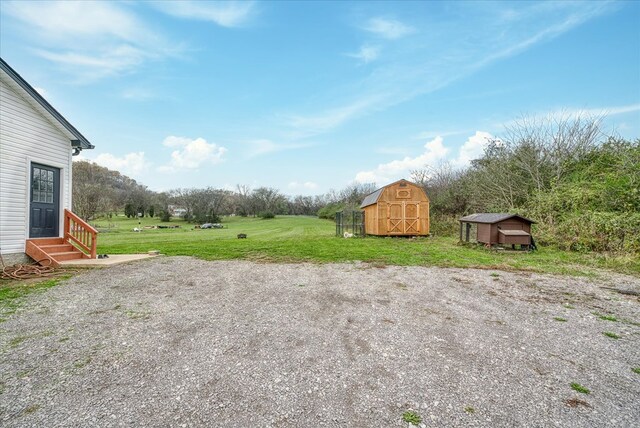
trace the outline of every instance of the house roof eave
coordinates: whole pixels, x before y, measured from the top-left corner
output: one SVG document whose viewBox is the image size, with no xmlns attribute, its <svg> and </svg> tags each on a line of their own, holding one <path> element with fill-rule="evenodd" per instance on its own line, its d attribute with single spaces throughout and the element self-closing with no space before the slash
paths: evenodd
<svg viewBox="0 0 640 428">
<path fill-rule="evenodd" d="M 60 124 L 66 131 L 74 137 L 71 141 L 72 147 L 82 150 L 96 148 L 90 142 L 45 99 L 24 79 L 0 57 L 0 69 L 5 73 L 34 101 L 54 120 Z M 76 145 L 73 144 L 77 141 Z"/>
</svg>

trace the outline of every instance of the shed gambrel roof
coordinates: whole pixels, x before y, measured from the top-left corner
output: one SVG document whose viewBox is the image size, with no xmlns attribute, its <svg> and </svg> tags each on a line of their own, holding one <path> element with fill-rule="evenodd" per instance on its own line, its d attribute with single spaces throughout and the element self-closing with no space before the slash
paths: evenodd
<svg viewBox="0 0 640 428">
<path fill-rule="evenodd" d="M 379 189 L 378 189 L 372 193 L 366 196 L 361 205 L 360 208 L 364 208 L 365 207 L 376 203 L 379 197 L 384 189 L 384 187 Z"/>
<path fill-rule="evenodd" d="M 492 224 L 500 222 L 515 217 L 530 223 L 535 223 L 535 221 L 529 219 L 516 214 L 504 213 L 475 213 L 470 215 L 463 217 L 459 219 L 460 222 L 479 223 L 483 223 Z"/>
<path fill-rule="evenodd" d="M 376 190 L 370 194 L 365 197 L 360 207 L 361 208 L 377 203 L 380 196 L 385 188 L 389 187 L 397 183 L 402 182 L 413 185 L 419 188 L 416 184 L 404 179 L 402 179 L 384 186 Z"/>
<path fill-rule="evenodd" d="M 70 139 L 72 147 L 80 149 L 92 149 L 95 147 L 47 101 L 27 82 L 0 57 L 0 67 L 1 75 L 7 75 L 13 83 L 12 88 L 19 91 L 27 100 L 37 110 L 51 121 L 58 124 L 65 132 Z"/>
</svg>

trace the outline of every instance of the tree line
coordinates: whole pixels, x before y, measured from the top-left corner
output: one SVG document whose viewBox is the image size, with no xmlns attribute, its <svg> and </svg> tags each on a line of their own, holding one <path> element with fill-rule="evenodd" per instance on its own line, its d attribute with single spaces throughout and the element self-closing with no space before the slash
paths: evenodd
<svg viewBox="0 0 640 428">
<path fill-rule="evenodd" d="M 488 142 L 482 156 L 463 169 L 446 162 L 412 171 L 410 179 L 424 188 L 431 202 L 431 230 L 433 234 L 455 236 L 458 230 L 458 217 L 475 212 L 506 212 L 519 214 L 537 221 L 533 233 L 538 243 L 574 250 L 597 251 L 640 252 L 640 140 L 630 141 L 602 132 L 602 117 L 568 117 L 523 118 L 507 127 L 503 135 Z M 256 216 L 270 218 L 276 215 L 316 215 L 321 218 L 334 219 L 337 211 L 358 208 L 364 197 L 376 189 L 375 183 L 354 183 L 342 189 L 315 196 L 288 196 L 271 187 L 252 188 L 239 184 L 233 190 L 210 187 L 200 188 L 172 189 L 166 192 L 154 192 L 134 180 L 119 173 L 86 161 L 73 163 L 73 207 L 75 212 L 85 219 L 122 212 L 131 217 L 142 215 L 168 221 L 175 206 L 185 209 L 184 218 L 194 223 L 219 222 L 224 215 Z"/>
<path fill-rule="evenodd" d="M 525 118 L 507 127 L 503 136 L 488 142 L 483 155 L 466 168 L 456 168 L 446 163 L 413 171 L 410 178 L 424 187 L 431 201 L 432 229 L 435 233 L 455 234 L 458 216 L 475 212 L 503 212 L 516 213 L 537 221 L 533 233 L 538 242 L 572 250 L 632 252 L 640 253 L 640 138 L 633 141 L 605 134 L 602 130 L 602 117 L 569 117 Z"/>
<path fill-rule="evenodd" d="M 327 194 L 314 196 L 296 195 L 290 197 L 271 187 L 260 187 L 253 189 L 246 185 L 238 185 L 232 190 L 211 187 L 201 188 L 178 188 L 163 192 L 156 192 L 120 173 L 87 161 L 78 161 L 73 163 L 73 211 L 84 219 L 90 221 L 99 216 L 112 216 L 118 213 L 123 213 L 128 217 L 146 216 L 169 222 L 174 209 L 178 207 L 185 210 L 183 217 L 187 221 L 196 223 L 219 222 L 222 216 L 233 215 L 271 218 L 277 215 L 316 215 L 320 212 L 326 212 L 325 218 L 334 218 L 335 214 L 332 209 L 341 209 L 348 205 L 357 206 L 366 195 L 375 189 L 373 184 L 354 184 L 340 191 L 331 190 Z"/>
</svg>

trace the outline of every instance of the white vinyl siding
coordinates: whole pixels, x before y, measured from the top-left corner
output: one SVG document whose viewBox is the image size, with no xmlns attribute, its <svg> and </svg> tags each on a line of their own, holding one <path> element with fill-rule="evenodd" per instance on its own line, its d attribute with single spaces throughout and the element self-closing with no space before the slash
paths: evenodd
<svg viewBox="0 0 640 428">
<path fill-rule="evenodd" d="M 60 168 L 60 177 L 61 201 L 59 214 L 60 222 L 59 229 L 61 234 L 63 229 L 63 208 L 70 208 L 71 198 L 71 146 L 69 137 L 64 135 L 59 128 L 53 124 L 31 104 L 19 94 L 11 83 L 1 79 L 0 84 L 0 252 L 4 254 L 24 252 L 25 241 L 28 237 L 30 170 L 31 161 L 54 167 Z"/>
</svg>

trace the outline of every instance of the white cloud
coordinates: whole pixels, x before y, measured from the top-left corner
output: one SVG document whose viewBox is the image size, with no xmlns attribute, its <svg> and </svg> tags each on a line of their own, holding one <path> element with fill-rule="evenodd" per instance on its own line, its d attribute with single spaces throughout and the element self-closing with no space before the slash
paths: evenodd
<svg viewBox="0 0 640 428">
<path fill-rule="evenodd" d="M 303 143 L 305 144 L 299 143 L 282 144 L 276 143 L 268 139 L 256 139 L 248 142 L 251 148 L 248 153 L 248 157 L 254 157 L 287 150 L 291 150 L 304 148 L 312 146 L 311 144 Z"/>
<path fill-rule="evenodd" d="M 449 160 L 452 166 L 459 168 L 468 166 L 472 160 L 479 158 L 483 155 L 485 147 L 494 138 L 490 133 L 482 131 L 476 131 L 474 135 L 470 136 L 460 147 L 455 158 L 450 159 L 451 150 L 444 145 L 444 141 L 442 137 L 438 136 L 425 144 L 423 153 L 415 157 L 407 156 L 401 159 L 378 165 L 376 169 L 368 171 L 363 171 L 356 173 L 355 182 L 366 183 L 374 182 L 379 183 L 388 183 L 403 178 L 408 178 L 412 170 L 422 169 L 426 166 L 434 166 L 441 162 Z M 451 134 L 459 134 L 459 132 L 452 132 Z"/>
<path fill-rule="evenodd" d="M 376 46 L 363 45 L 357 53 L 350 53 L 345 55 L 357 59 L 366 64 L 375 60 L 378 58 L 380 52 L 380 48 Z"/>
<path fill-rule="evenodd" d="M 387 39 L 398 39 L 415 32 L 416 31 L 413 27 L 406 25 L 399 21 L 381 18 L 371 18 L 364 27 L 365 30 Z"/>
<path fill-rule="evenodd" d="M 27 37 L 31 40 L 31 48 L 37 55 L 62 66 L 71 74 L 76 75 L 81 81 L 89 81 L 134 70 L 143 63 L 151 59 L 159 59 L 175 54 L 176 49 L 170 47 L 169 41 L 152 31 L 143 21 L 138 18 L 126 3 L 104 2 L 74 2 L 52 1 L 50 2 L 3 2 L 3 12 L 21 22 Z"/>
<path fill-rule="evenodd" d="M 436 137 L 436 136 L 445 137 L 462 134 L 469 132 L 470 131 L 457 130 L 459 131 L 424 131 L 412 137 L 414 139 L 419 140 L 432 139 Z"/>
<path fill-rule="evenodd" d="M 152 3 L 157 9 L 165 13 L 179 18 L 199 20 L 212 22 L 223 27 L 238 27 L 247 21 L 255 11 L 254 2 L 221 2 L 185 1 L 175 1 L 171 2 L 163 1 Z"/>
<path fill-rule="evenodd" d="M 424 152 L 416 157 L 411 157 L 407 156 L 400 160 L 394 160 L 390 162 L 378 165 L 376 169 L 368 171 L 361 171 L 356 174 L 355 181 L 362 183 L 372 183 L 370 182 L 383 183 L 390 182 L 402 178 L 407 178 L 411 170 L 422 168 L 426 165 L 430 164 L 434 164 L 446 157 L 450 150 L 443 145 L 443 140 L 440 136 L 424 144 Z"/>
<path fill-rule="evenodd" d="M 452 165 L 458 167 L 465 167 L 469 165 L 472 160 L 480 158 L 483 154 L 486 147 L 494 137 L 489 133 L 481 131 L 477 131 L 474 135 L 469 137 L 465 143 L 460 147 L 457 158 L 452 161 Z"/>
<path fill-rule="evenodd" d="M 164 146 L 178 149 L 171 152 L 171 159 L 169 163 L 158 168 L 159 172 L 174 172 L 182 170 L 196 169 L 208 164 L 210 165 L 222 162 L 224 154 L 227 152 L 227 148 L 219 146 L 214 143 L 207 143 L 206 139 L 200 138 L 192 139 L 184 137 L 168 136 L 163 142 Z"/>
<path fill-rule="evenodd" d="M 121 93 L 122 98 L 135 101 L 144 101 L 156 98 L 156 95 L 151 90 L 143 88 L 137 87 L 133 87 L 123 90 Z"/>
<path fill-rule="evenodd" d="M 314 190 L 318 188 L 318 185 L 314 182 L 309 181 L 303 182 L 292 181 L 288 185 L 289 188 L 295 190 L 297 189 Z"/>
<path fill-rule="evenodd" d="M 42 96 L 46 98 L 48 95 L 48 93 L 44 88 L 38 87 L 37 86 L 33 88 Z"/>
<path fill-rule="evenodd" d="M 145 152 L 133 152 L 124 155 L 122 158 L 109 153 L 102 153 L 90 161 L 109 169 L 118 171 L 125 175 L 132 177 L 139 177 L 147 171 L 151 165 L 151 163 L 145 159 Z M 77 160 L 83 160 L 82 158 Z"/>
<path fill-rule="evenodd" d="M 164 139 L 163 144 L 166 147 L 174 148 L 177 147 L 184 147 L 190 144 L 193 140 L 189 138 L 185 137 L 169 136 Z"/>
</svg>

